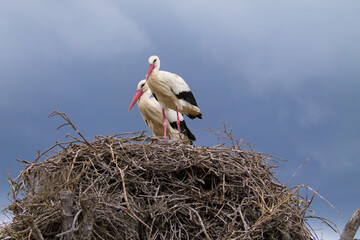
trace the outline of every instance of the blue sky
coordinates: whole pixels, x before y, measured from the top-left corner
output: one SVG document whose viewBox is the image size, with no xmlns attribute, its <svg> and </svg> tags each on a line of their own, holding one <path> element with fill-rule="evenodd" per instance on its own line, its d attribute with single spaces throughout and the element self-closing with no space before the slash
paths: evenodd
<svg viewBox="0 0 360 240">
<path fill-rule="evenodd" d="M 312 206 L 316 214 L 334 221 L 341 231 L 347 220 L 359 205 L 360 192 L 358 174 L 360 167 L 360 96 L 358 92 L 360 88 L 360 2 L 355 0 L 343 1 L 192 1 L 133 1 L 67 0 L 59 2 L 41 0 L 28 1 L 6 0 L 0 2 L 0 134 L 1 204 L 8 204 L 7 169 L 14 178 L 23 167 L 15 159 L 34 160 L 38 150 L 43 151 L 73 131 L 69 128 L 56 131 L 56 127 L 62 123 L 61 119 L 46 117 L 54 110 L 66 112 L 84 135 L 90 140 L 96 135 L 111 135 L 117 133 L 147 129 L 136 106 L 131 112 L 127 112 L 138 82 L 146 77 L 148 66 L 147 57 L 156 54 L 161 58 L 161 69 L 176 73 L 186 80 L 193 92 L 203 115 L 203 119 L 185 120 L 197 139 L 196 145 L 214 146 L 218 143 L 217 138 L 204 129 L 222 129 L 221 120 L 231 126 L 235 137 L 248 140 L 257 151 L 271 154 L 289 160 L 280 164 L 276 174 L 285 183 L 306 158 L 311 158 L 291 181 L 289 185 L 308 184 L 333 204 L 344 217 L 340 216 L 320 198 Z M 325 239 L 338 239 L 337 235 L 317 221 L 313 226 L 323 233 Z"/>
</svg>

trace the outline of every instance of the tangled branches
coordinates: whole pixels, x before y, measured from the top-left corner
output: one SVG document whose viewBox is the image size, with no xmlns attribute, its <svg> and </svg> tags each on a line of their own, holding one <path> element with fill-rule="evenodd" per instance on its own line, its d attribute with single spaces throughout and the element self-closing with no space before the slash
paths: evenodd
<svg viewBox="0 0 360 240">
<path fill-rule="evenodd" d="M 306 225 L 306 216 L 311 200 L 303 199 L 299 192 L 300 187 L 287 188 L 276 180 L 271 170 L 277 166 L 269 165 L 270 157 L 251 150 L 242 149 L 239 144 L 229 147 L 221 145 L 213 147 L 199 147 L 169 142 L 154 143 L 154 138 L 145 136 L 142 132 L 133 134 L 98 137 L 92 143 L 79 139 L 56 145 L 61 147 L 60 151 L 41 162 L 37 161 L 29 162 L 17 178 L 11 180 L 13 202 L 8 208 L 14 215 L 13 221 L 1 230 L 0 237 L 11 239 L 158 239 L 309 239 L 313 237 Z"/>
</svg>

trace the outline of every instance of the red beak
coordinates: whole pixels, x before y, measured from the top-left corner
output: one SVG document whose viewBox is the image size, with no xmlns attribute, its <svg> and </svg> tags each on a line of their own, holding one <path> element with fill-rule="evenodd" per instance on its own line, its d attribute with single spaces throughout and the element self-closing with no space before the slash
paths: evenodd
<svg viewBox="0 0 360 240">
<path fill-rule="evenodd" d="M 137 101 L 141 96 L 143 93 L 144 92 L 140 89 L 139 91 L 138 89 L 134 97 L 128 110 L 129 112 L 133 106 L 134 106 Z"/>
<path fill-rule="evenodd" d="M 155 67 L 153 64 L 150 64 L 147 76 L 146 77 L 146 81 L 147 81 L 150 75 Z"/>
</svg>

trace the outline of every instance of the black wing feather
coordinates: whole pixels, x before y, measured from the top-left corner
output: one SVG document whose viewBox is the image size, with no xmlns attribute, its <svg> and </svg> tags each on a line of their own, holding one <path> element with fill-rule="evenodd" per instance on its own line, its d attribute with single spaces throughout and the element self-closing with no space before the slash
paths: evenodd
<svg viewBox="0 0 360 240">
<path fill-rule="evenodd" d="M 198 106 L 196 101 L 191 91 L 185 91 L 181 92 L 177 94 L 173 93 L 177 96 L 178 99 L 182 99 L 186 101 L 195 106 Z"/>
<path fill-rule="evenodd" d="M 185 135 L 189 138 L 191 143 L 193 142 L 191 141 L 196 141 L 196 137 L 195 137 L 187 126 L 185 121 L 183 120 L 184 121 L 180 121 L 180 129 L 181 133 Z M 177 122 L 170 122 L 171 127 L 175 129 L 178 129 Z"/>
<path fill-rule="evenodd" d="M 195 116 L 188 114 L 187 115 L 190 119 L 194 119 L 197 118 L 202 119 L 202 115 L 200 112 L 200 114 Z"/>
<path fill-rule="evenodd" d="M 184 91 L 177 94 L 173 93 L 177 96 L 178 99 L 182 99 L 197 107 L 198 107 L 197 103 L 191 91 Z M 200 113 L 199 115 L 195 116 L 187 114 L 186 115 L 191 119 L 198 118 L 202 119 L 202 114 Z"/>
</svg>

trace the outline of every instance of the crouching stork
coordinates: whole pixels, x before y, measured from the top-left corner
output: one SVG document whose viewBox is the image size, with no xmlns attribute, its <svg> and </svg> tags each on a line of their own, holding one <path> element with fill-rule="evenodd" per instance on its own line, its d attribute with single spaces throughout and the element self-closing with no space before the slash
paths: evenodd
<svg viewBox="0 0 360 240">
<path fill-rule="evenodd" d="M 136 93 L 128 110 L 129 112 L 136 102 L 143 118 L 145 122 L 149 128 L 152 132 L 154 136 L 161 137 L 163 134 L 163 127 L 162 110 L 161 106 L 157 100 L 152 96 L 152 93 L 147 84 L 145 80 L 141 80 L 138 84 Z M 183 140 L 184 143 L 188 143 L 192 144 L 196 139 L 187 126 L 183 117 L 182 114 L 179 114 L 180 126 L 180 135 L 177 129 L 177 114 L 174 110 L 170 109 L 166 109 L 165 112 L 166 118 L 166 122 L 168 126 L 167 130 L 164 135 L 164 136 L 174 140 L 179 141 Z"/>
</svg>

